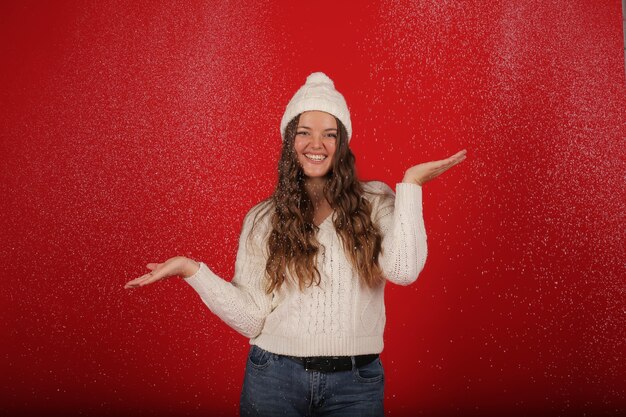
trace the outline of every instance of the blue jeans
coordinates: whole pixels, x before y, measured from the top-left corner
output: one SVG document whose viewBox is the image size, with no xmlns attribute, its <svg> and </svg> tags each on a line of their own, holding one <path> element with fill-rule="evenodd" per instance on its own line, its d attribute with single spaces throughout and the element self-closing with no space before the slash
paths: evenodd
<svg viewBox="0 0 626 417">
<path fill-rule="evenodd" d="M 271 353 L 253 344 L 249 350 L 240 404 L 240 416 L 247 416 L 384 416 L 383 406 L 384 392 L 384 373 L 382 363 L 379 358 L 368 364 L 358 368 L 353 364 L 352 370 L 325 373 L 317 371 L 306 371 L 303 365 L 285 356 Z"/>
</svg>

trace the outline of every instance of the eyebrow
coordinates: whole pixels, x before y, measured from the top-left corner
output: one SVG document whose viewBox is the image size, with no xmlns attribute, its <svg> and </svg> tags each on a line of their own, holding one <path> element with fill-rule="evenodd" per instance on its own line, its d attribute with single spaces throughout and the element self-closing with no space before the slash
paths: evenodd
<svg viewBox="0 0 626 417">
<path fill-rule="evenodd" d="M 306 126 L 298 126 L 297 129 L 298 129 L 302 128 L 311 130 L 311 128 Z M 333 130 L 337 131 L 337 129 L 335 128 L 329 128 L 324 130 L 325 131 Z"/>
</svg>

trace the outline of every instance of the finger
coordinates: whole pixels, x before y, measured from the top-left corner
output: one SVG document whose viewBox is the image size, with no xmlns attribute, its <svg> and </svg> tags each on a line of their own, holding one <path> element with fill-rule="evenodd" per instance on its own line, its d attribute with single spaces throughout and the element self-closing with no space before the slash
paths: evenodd
<svg viewBox="0 0 626 417">
<path fill-rule="evenodd" d="M 140 277 L 137 278 L 126 283 L 125 287 L 129 288 L 130 287 L 136 287 L 148 280 L 152 277 L 152 273 L 148 273 L 150 274 L 145 274 Z"/>
<path fill-rule="evenodd" d="M 462 155 L 464 156 L 456 157 L 453 161 L 453 162 L 451 166 L 455 165 L 461 162 L 466 159 L 466 156 Z"/>
<path fill-rule="evenodd" d="M 149 280 L 149 278 L 142 278 L 144 279 L 131 283 L 127 283 L 126 288 L 136 288 L 144 286 L 150 283 Z"/>
<path fill-rule="evenodd" d="M 442 160 L 434 161 L 435 167 L 443 166 L 454 162 L 465 157 L 466 153 L 466 150 L 462 150 L 451 156 Z"/>
<path fill-rule="evenodd" d="M 440 166 L 436 168 L 431 171 L 431 174 L 437 176 L 448 170 L 455 165 L 463 161 L 465 159 L 463 158 L 464 159 L 455 160 L 451 161 Z"/>
<path fill-rule="evenodd" d="M 466 150 L 461 150 L 463 151 L 460 151 L 446 159 L 446 160 L 451 161 L 458 161 L 464 159 L 466 156 Z"/>
<path fill-rule="evenodd" d="M 462 158 L 466 156 L 467 152 L 465 149 L 462 150 L 454 154 L 447 158 L 449 160 L 454 160 Z"/>
<path fill-rule="evenodd" d="M 155 274 L 151 272 L 152 273 L 147 274 L 145 278 L 138 284 L 140 287 L 143 286 L 148 285 L 160 279 L 160 277 Z"/>
<path fill-rule="evenodd" d="M 134 288 L 138 287 L 140 282 L 142 282 L 140 278 L 127 282 L 124 286 L 124 288 Z"/>
<path fill-rule="evenodd" d="M 462 151 L 448 158 L 447 161 L 448 161 L 454 164 L 460 162 L 466 158 L 466 152 L 464 151 Z"/>
<path fill-rule="evenodd" d="M 433 169 L 438 169 L 442 167 L 449 166 L 450 166 L 457 161 L 460 157 L 460 153 L 457 153 L 457 154 L 441 160 L 433 161 L 428 163 L 422 164 L 426 167 L 432 170 Z"/>
<path fill-rule="evenodd" d="M 449 159 L 442 160 L 441 163 L 437 164 L 434 168 L 434 170 L 442 170 L 444 171 L 454 165 L 457 161 L 458 160 L 454 159 L 448 158 Z"/>
<path fill-rule="evenodd" d="M 143 275 L 139 277 L 127 282 L 127 284 L 129 284 L 131 285 L 136 283 L 142 280 L 146 275 Z"/>
<path fill-rule="evenodd" d="M 428 175 L 428 179 L 425 181 L 429 181 L 439 176 L 449 169 L 453 166 L 461 162 L 465 159 L 465 155 L 458 157 L 455 156 L 465 151 L 461 151 L 453 156 L 444 160 L 436 161 L 429 171 Z"/>
<path fill-rule="evenodd" d="M 440 168 L 448 166 L 454 162 L 454 159 L 450 158 L 447 158 L 442 160 L 436 161 L 434 161 L 432 166 L 431 167 L 432 170 L 440 169 Z"/>
<path fill-rule="evenodd" d="M 464 149 L 458 152 L 451 156 L 454 157 L 460 157 L 466 155 L 467 151 L 468 150 Z"/>
<path fill-rule="evenodd" d="M 443 171 L 446 171 L 456 165 L 463 161 L 466 158 L 464 157 L 463 157 L 459 159 L 456 159 L 450 163 L 443 167 Z"/>
</svg>

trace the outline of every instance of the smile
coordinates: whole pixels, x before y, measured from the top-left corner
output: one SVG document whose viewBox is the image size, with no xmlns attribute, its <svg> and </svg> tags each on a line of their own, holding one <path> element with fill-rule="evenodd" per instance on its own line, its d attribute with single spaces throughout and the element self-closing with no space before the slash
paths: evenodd
<svg viewBox="0 0 626 417">
<path fill-rule="evenodd" d="M 304 154 L 306 155 L 304 156 L 313 161 L 320 162 L 326 159 L 327 157 L 328 156 L 322 155 L 318 155 L 308 154 Z"/>
</svg>

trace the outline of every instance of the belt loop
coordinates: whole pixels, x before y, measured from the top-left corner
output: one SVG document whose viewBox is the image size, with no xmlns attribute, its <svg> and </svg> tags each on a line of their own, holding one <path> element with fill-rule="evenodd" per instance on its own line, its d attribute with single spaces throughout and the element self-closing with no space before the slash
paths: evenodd
<svg viewBox="0 0 626 417">
<path fill-rule="evenodd" d="M 352 368 L 352 370 L 356 369 L 356 363 L 355 356 L 351 356 Z"/>
</svg>

